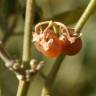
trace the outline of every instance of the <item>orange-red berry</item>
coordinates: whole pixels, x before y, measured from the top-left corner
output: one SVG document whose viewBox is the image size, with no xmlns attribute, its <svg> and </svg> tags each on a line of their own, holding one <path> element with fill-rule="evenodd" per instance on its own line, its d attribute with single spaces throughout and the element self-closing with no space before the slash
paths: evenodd
<svg viewBox="0 0 96 96">
<path fill-rule="evenodd" d="M 50 22 L 45 23 L 47 22 L 44 23 L 41 23 L 36 26 L 35 29 L 36 27 L 35 31 L 37 31 L 33 33 L 33 40 L 36 47 L 38 51 L 45 55 L 45 56 L 55 58 L 61 55 L 61 54 L 70 55 L 70 56 L 74 55 L 78 53 L 82 47 L 82 41 L 80 35 L 77 34 L 74 29 L 70 28 L 68 28 L 64 25 L 62 23 L 56 22 L 49 24 L 49 27 L 48 25 L 46 29 L 46 24 Z M 59 36 L 57 36 L 57 35 L 52 28 L 54 25 L 55 23 L 55 26 L 59 26 Z"/>
<path fill-rule="evenodd" d="M 56 35 L 56 34 L 49 30 L 47 31 L 45 36 L 41 38 L 41 41 L 39 41 L 35 42 L 35 45 L 38 51 L 45 55 L 45 56 L 55 58 L 62 54 L 62 46 L 61 42 L 57 36 Z"/>
</svg>

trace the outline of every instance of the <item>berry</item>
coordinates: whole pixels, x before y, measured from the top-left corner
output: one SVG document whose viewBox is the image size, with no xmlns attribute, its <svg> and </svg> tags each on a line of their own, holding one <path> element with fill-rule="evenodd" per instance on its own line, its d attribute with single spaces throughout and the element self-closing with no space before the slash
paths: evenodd
<svg viewBox="0 0 96 96">
<path fill-rule="evenodd" d="M 35 28 L 35 32 L 33 34 L 33 39 L 36 49 L 44 55 L 48 57 L 56 58 L 57 57 L 61 55 L 61 54 L 70 55 L 70 56 L 74 55 L 78 53 L 82 47 L 82 41 L 79 34 L 76 33 L 74 29 L 70 28 L 68 28 L 63 24 L 59 22 L 45 21 L 46 22 L 42 22 L 36 25 Z"/>
<path fill-rule="evenodd" d="M 63 39 L 63 53 L 67 54 L 65 55 L 70 55 L 71 56 L 76 54 L 81 50 L 82 46 L 82 41 L 80 37 L 81 36 L 77 36 L 79 35 L 75 33 L 74 29 L 68 28 L 68 33 L 66 33 L 65 37 L 67 37 Z M 64 31 L 63 30 L 63 32 L 64 32 Z"/>
<path fill-rule="evenodd" d="M 39 52 L 40 52 L 46 56 L 49 57 L 55 58 L 59 56 L 61 53 L 62 55 L 62 47 L 61 42 L 58 37 L 57 37 L 55 33 L 54 33 L 50 30 L 49 30 L 45 33 L 47 34 L 43 34 L 44 36 L 40 38 L 42 40 L 40 40 L 36 42 L 35 41 L 35 46 Z M 40 37 L 40 34 L 37 35 Z"/>
</svg>

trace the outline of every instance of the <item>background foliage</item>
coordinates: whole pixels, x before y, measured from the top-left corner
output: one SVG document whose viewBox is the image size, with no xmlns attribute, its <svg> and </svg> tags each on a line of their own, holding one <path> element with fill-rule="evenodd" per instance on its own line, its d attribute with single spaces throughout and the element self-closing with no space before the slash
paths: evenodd
<svg viewBox="0 0 96 96">
<path fill-rule="evenodd" d="M 96 52 L 96 43 L 95 45 L 96 39 L 96 11 L 95 13 L 87 22 L 82 31 L 83 34 L 82 39 L 83 43 L 83 47 L 80 53 L 74 56 L 66 56 L 65 60 L 63 62 L 53 86 L 52 95 L 53 96 L 95 96 L 96 94 Z M 25 4 L 26 0 L 0 0 L 0 39 L 4 41 L 4 45 L 12 57 L 17 59 L 21 58 L 22 54 L 23 36 L 24 25 L 25 11 Z M 89 1 L 90 0 L 36 0 L 36 8 L 34 24 L 35 24 L 40 21 L 52 19 L 52 20 L 56 20 L 65 23 L 66 25 L 74 27 L 75 25 Z M 13 73 L 8 70 L 4 65 L 2 61 L 0 59 L 0 96 L 15 96 L 17 91 L 18 81 Z M 38 74 L 31 84 L 30 89 L 28 93 L 28 96 L 40 96 L 41 90 L 44 83 L 44 81 Z M 37 51 L 34 47 L 34 45 L 32 45 L 32 56 L 33 58 L 37 58 L 39 60 L 45 60 L 47 64 L 44 67 L 42 71 L 45 75 L 47 75 L 52 66 L 53 62 L 54 64 L 55 59 L 47 58 L 38 52 Z"/>
</svg>

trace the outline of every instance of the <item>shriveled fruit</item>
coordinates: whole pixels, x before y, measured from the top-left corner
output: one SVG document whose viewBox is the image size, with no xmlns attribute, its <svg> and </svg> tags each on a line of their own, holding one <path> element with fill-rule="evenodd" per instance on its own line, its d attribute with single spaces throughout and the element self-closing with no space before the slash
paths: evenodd
<svg viewBox="0 0 96 96">
<path fill-rule="evenodd" d="M 57 57 L 61 55 L 61 54 L 70 55 L 70 56 L 74 55 L 78 53 L 82 47 L 82 41 L 80 35 L 76 33 L 74 29 L 72 28 L 68 28 L 63 24 L 59 22 L 45 21 L 46 22 L 42 22 L 36 25 L 35 28 L 35 32 L 33 34 L 33 40 L 36 47 L 38 51 L 45 55 L 45 56 L 50 57 L 56 58 Z M 57 30 L 54 29 L 57 28 L 58 30 L 58 33 L 56 33 Z"/>
<path fill-rule="evenodd" d="M 46 34 L 44 34 L 44 36 L 42 38 L 41 37 L 39 41 L 35 42 L 35 47 L 36 45 L 37 50 L 43 54 L 48 57 L 56 57 L 54 58 L 58 57 L 61 53 L 62 55 L 62 47 L 61 42 L 58 38 L 55 33 L 54 34 L 51 30 L 47 30 Z M 40 34 L 39 33 L 39 35 L 40 35 Z"/>
<path fill-rule="evenodd" d="M 66 55 L 69 55 L 71 56 L 77 54 L 81 49 L 82 48 L 82 40 L 81 40 L 81 37 L 78 34 L 75 33 L 74 29 L 68 28 L 68 33 L 65 32 L 66 33 L 65 37 L 67 37 L 63 39 L 63 51 Z M 64 31 L 63 32 L 64 32 Z"/>
</svg>

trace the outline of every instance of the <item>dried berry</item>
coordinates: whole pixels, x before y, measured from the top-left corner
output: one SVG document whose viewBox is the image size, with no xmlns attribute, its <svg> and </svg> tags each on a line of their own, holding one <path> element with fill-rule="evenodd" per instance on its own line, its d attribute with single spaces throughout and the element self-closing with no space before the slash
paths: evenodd
<svg viewBox="0 0 96 96">
<path fill-rule="evenodd" d="M 68 33 L 66 33 L 65 37 L 67 37 L 63 39 L 63 51 L 66 55 L 70 55 L 71 56 L 76 54 L 81 50 L 82 46 L 82 41 L 79 35 L 75 33 L 74 29 L 68 28 Z M 63 33 L 65 31 L 64 29 Z"/>
<path fill-rule="evenodd" d="M 36 43 L 35 41 L 35 45 L 38 51 L 44 54 L 45 56 L 50 57 L 58 57 L 62 52 L 62 47 L 60 41 L 56 35 L 56 34 L 51 31 L 52 30 L 47 30 L 46 34 L 42 34 L 43 36 L 40 37 L 41 34 L 40 34 L 38 35 L 37 33 L 38 37 L 39 38 L 40 38 Z M 34 35 L 35 35 L 35 34 L 34 33 Z"/>
<path fill-rule="evenodd" d="M 78 53 L 82 47 L 82 41 L 80 37 L 74 30 L 75 29 L 69 28 L 68 28 L 63 24 L 59 22 L 45 21 L 47 22 L 42 22 L 36 25 L 35 28 L 35 32 L 33 34 L 33 40 L 36 47 L 38 51 L 45 55 L 45 56 L 50 57 L 55 57 L 55 58 L 61 55 L 62 53 L 66 55 L 74 55 Z M 58 32 L 56 32 L 57 30 L 54 30 L 57 28 L 58 29 Z"/>
</svg>

